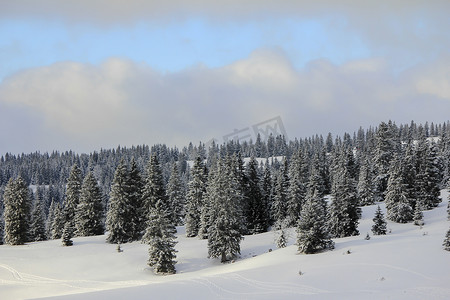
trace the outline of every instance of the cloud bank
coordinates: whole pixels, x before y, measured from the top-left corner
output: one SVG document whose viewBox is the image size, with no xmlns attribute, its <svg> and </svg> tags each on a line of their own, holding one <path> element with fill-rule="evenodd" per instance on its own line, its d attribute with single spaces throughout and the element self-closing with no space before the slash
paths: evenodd
<svg viewBox="0 0 450 300">
<path fill-rule="evenodd" d="M 35 149 L 18 149 L 17 136 L 2 130 L 0 138 L 0 150 L 5 151 L 64 150 L 70 149 L 85 152 L 122 145 L 165 143 L 172 145 L 183 146 L 190 142 L 207 141 L 212 138 L 219 139 L 233 130 L 243 128 L 280 115 L 290 137 L 304 137 L 317 133 L 325 134 L 330 131 L 341 134 L 345 131 L 355 131 L 359 125 L 369 127 L 389 118 L 401 123 L 412 120 L 442 122 L 447 120 L 450 109 L 450 57 L 442 56 L 431 65 L 418 66 L 395 75 L 388 71 L 386 62 L 382 59 L 354 61 L 341 65 L 335 65 L 326 60 L 316 60 L 299 70 L 294 69 L 290 60 L 280 51 L 258 50 L 248 57 L 221 68 L 208 68 L 200 65 L 175 73 L 160 73 L 145 64 L 113 57 L 99 65 L 94 65 L 71 62 L 62 62 L 43 67 L 29 69 L 12 75 L 0 84 L 0 118 L 12 128 L 22 128 L 23 139 L 32 139 Z"/>
</svg>

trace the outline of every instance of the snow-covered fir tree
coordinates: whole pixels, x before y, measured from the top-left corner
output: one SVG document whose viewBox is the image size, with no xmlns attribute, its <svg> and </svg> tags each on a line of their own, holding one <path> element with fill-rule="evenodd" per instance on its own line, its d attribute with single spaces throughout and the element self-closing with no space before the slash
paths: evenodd
<svg viewBox="0 0 450 300">
<path fill-rule="evenodd" d="M 450 251 L 450 229 L 449 229 L 446 234 L 446 236 L 443 243 L 443 246 L 446 251 Z"/>
<path fill-rule="evenodd" d="M 269 225 L 267 220 L 269 219 L 268 214 L 269 213 L 266 201 L 262 195 L 260 184 L 260 179 L 258 171 L 258 163 L 256 159 L 252 156 L 246 167 L 247 187 L 247 217 L 246 215 L 247 226 L 249 233 L 254 234 L 259 233 L 266 232 Z"/>
<path fill-rule="evenodd" d="M 287 218 L 287 200 L 289 185 L 289 179 L 288 175 L 287 162 L 285 158 L 285 162 L 282 167 L 278 172 L 274 186 L 274 190 L 273 201 L 271 209 L 271 214 L 276 226 L 278 224 Z"/>
<path fill-rule="evenodd" d="M 268 224 L 271 225 L 273 224 L 273 219 L 271 218 L 272 202 L 273 195 L 272 174 L 270 166 L 268 160 L 266 159 L 263 176 L 262 176 L 260 185 L 261 185 L 262 200 L 267 209 L 267 213 L 266 214 L 268 219 L 267 220 Z"/>
<path fill-rule="evenodd" d="M 163 177 L 160 164 L 156 155 L 152 155 L 148 164 L 146 177 L 144 181 L 143 194 L 143 203 L 147 210 L 146 225 L 146 232 L 143 237 L 143 242 L 146 243 L 150 242 L 151 235 L 146 234 L 150 225 L 151 220 L 149 219 L 150 213 L 154 213 L 154 209 L 157 203 L 164 206 L 164 209 L 167 210 L 167 213 L 171 213 L 166 194 Z M 167 222 L 170 224 L 171 217 L 169 215 Z"/>
<path fill-rule="evenodd" d="M 306 193 L 307 177 L 308 167 L 303 151 L 299 150 L 292 156 L 291 161 L 289 167 L 289 185 L 287 199 L 287 213 L 288 227 L 296 226 L 300 214 L 302 205 L 305 201 Z"/>
<path fill-rule="evenodd" d="M 423 213 L 420 205 L 416 205 L 414 211 L 413 219 L 414 223 L 414 225 L 420 226 L 424 226 Z"/>
<path fill-rule="evenodd" d="M 156 156 L 152 156 L 146 180 L 144 189 L 146 189 L 147 201 L 150 201 L 149 210 L 147 220 L 147 227 L 142 240 L 149 245 L 149 254 L 148 265 L 154 269 L 155 273 L 164 274 L 172 274 L 176 273 L 175 266 L 176 251 L 175 249 L 176 239 L 175 235 L 176 229 L 172 219 L 173 215 L 170 205 L 166 196 L 159 163 Z"/>
<path fill-rule="evenodd" d="M 193 167 L 191 171 L 191 179 L 188 184 L 188 191 L 186 197 L 186 214 L 185 218 L 186 234 L 187 237 L 192 237 L 197 236 L 200 228 L 200 218 L 202 207 L 202 202 L 206 188 L 206 184 L 205 167 L 203 163 L 202 158 L 199 156 L 195 159 Z"/>
<path fill-rule="evenodd" d="M 48 213 L 45 225 L 46 233 L 46 235 L 48 239 L 52 239 L 51 227 L 55 217 L 56 204 L 54 200 L 52 198 Z"/>
<path fill-rule="evenodd" d="M 407 198 L 407 194 L 406 187 L 404 183 L 401 161 L 398 156 L 394 160 L 394 162 L 390 170 L 389 175 L 388 186 L 386 192 L 386 196 L 385 203 L 386 201 L 387 219 L 399 223 L 405 223 L 413 219 L 413 212 Z"/>
<path fill-rule="evenodd" d="M 326 203 L 320 192 L 320 187 L 316 185 L 315 180 L 312 175 L 309 184 L 309 189 L 301 212 L 296 231 L 297 233 L 297 244 L 299 253 L 311 254 L 320 251 L 334 248 L 334 242 L 331 240 L 326 219 L 327 214 L 326 207 Z"/>
<path fill-rule="evenodd" d="M 79 202 L 80 198 L 82 182 L 82 174 L 80 168 L 76 164 L 72 166 L 67 182 L 67 187 L 65 195 L 64 208 L 64 223 L 70 222 L 71 228 L 75 228 L 75 212 Z"/>
<path fill-rule="evenodd" d="M 239 182 L 235 172 L 232 168 L 231 158 L 227 158 L 226 161 L 222 160 L 218 162 L 217 170 L 215 176 L 213 191 L 212 190 L 214 202 L 212 206 L 213 208 L 211 215 L 213 221 L 208 233 L 208 256 L 211 258 L 220 258 L 222 263 L 234 258 L 240 253 L 240 243 L 243 238 L 241 234 L 241 218 L 242 214 L 241 207 L 241 196 L 239 192 Z"/>
<path fill-rule="evenodd" d="M 439 171 L 437 155 L 436 150 L 434 145 L 429 145 L 423 136 L 418 141 L 416 149 L 416 191 L 417 201 L 422 209 L 426 210 L 435 207 L 440 203 L 441 199 L 439 198 L 440 192 L 439 186 L 441 178 Z"/>
<path fill-rule="evenodd" d="M 200 218 L 200 225 L 197 236 L 201 239 L 208 239 L 208 231 L 212 224 L 213 220 L 213 209 L 214 201 L 213 197 L 215 197 L 214 183 L 216 178 L 217 166 L 217 159 L 215 165 L 210 165 L 209 172 L 207 178 L 206 188 L 203 194 L 202 204 Z"/>
<path fill-rule="evenodd" d="M 145 215 L 146 211 L 143 212 L 142 197 L 143 182 L 140 170 L 136 161 L 134 157 L 132 157 L 130 164 L 127 181 L 128 179 L 128 194 L 130 214 L 131 230 L 131 234 L 132 240 L 138 240 L 142 237 L 142 233 L 145 229 L 146 219 L 147 216 Z"/>
<path fill-rule="evenodd" d="M 79 202 L 76 209 L 75 220 L 76 232 L 77 236 L 87 236 L 102 235 L 104 232 L 104 222 L 103 224 L 104 212 L 102 194 L 97 182 L 97 181 L 92 172 L 88 172 L 88 173 L 83 181 L 81 191 Z"/>
<path fill-rule="evenodd" d="M 378 206 L 373 219 L 374 224 L 372 227 L 372 231 L 374 235 L 384 235 L 386 234 L 386 230 L 387 224 L 385 220 L 384 216 L 381 209 L 379 205 Z"/>
<path fill-rule="evenodd" d="M 360 206 L 372 205 L 375 201 L 374 189 L 373 180 L 372 174 L 373 174 L 370 161 L 368 158 L 364 158 L 361 165 L 359 174 L 359 178 L 357 188 L 357 195 Z"/>
<path fill-rule="evenodd" d="M 170 206 L 170 210 L 172 213 L 172 217 L 171 222 L 176 225 L 182 225 L 183 220 L 184 216 L 184 208 L 186 200 L 185 199 L 185 193 L 179 172 L 179 168 L 175 162 L 172 164 L 172 168 L 166 190 L 168 199 Z"/>
<path fill-rule="evenodd" d="M 395 154 L 397 154 L 399 149 L 399 143 L 396 132 L 397 130 L 397 126 L 390 121 L 387 123 L 383 122 L 380 124 L 376 133 L 376 142 L 374 156 L 374 164 L 376 169 L 377 175 L 375 179 L 376 187 L 376 193 L 377 201 L 380 201 L 384 199 L 389 177 L 389 171 L 391 163 L 394 158 Z"/>
<path fill-rule="evenodd" d="M 60 239 L 62 236 L 64 228 L 65 223 L 64 222 L 64 213 L 59 202 L 57 202 L 55 206 L 54 215 L 54 217 L 53 221 L 51 225 L 51 239 Z"/>
<path fill-rule="evenodd" d="M 42 199 L 40 197 L 39 193 L 35 192 L 35 198 L 31 215 L 30 232 L 30 239 L 33 241 L 42 241 L 47 240 L 45 225 L 45 215 L 43 207 Z"/>
<path fill-rule="evenodd" d="M 133 218 L 133 209 L 129 193 L 130 189 L 129 184 L 128 171 L 124 160 L 122 159 L 116 169 L 112 183 L 106 219 L 106 230 L 108 231 L 107 242 L 112 243 L 125 243 L 133 240 L 133 234 L 137 229 L 138 225 Z"/>
<path fill-rule="evenodd" d="M 4 243 L 4 227 L 5 223 L 4 225 L 3 211 L 0 205 L 0 245 L 3 245 Z"/>
<path fill-rule="evenodd" d="M 74 230 L 75 230 L 70 221 L 66 222 L 65 223 L 62 235 L 62 242 L 63 246 L 72 246 L 73 244 L 72 238 L 74 234 Z"/>
<path fill-rule="evenodd" d="M 355 183 L 347 168 L 345 157 L 342 156 L 334 176 L 334 182 L 332 194 L 333 198 L 330 206 L 329 229 L 331 236 L 339 238 L 343 237 L 359 235 L 358 226 L 359 214 L 358 199 L 356 193 Z"/>
<path fill-rule="evenodd" d="M 275 241 L 277 246 L 277 248 L 284 248 L 287 246 L 289 237 L 289 233 L 288 228 L 289 221 L 290 220 L 286 219 L 285 220 L 275 226 L 276 228 L 280 228 L 279 230 L 275 231 L 276 237 Z"/>
<path fill-rule="evenodd" d="M 20 176 L 16 180 L 10 179 L 6 185 L 3 197 L 4 207 L 4 220 L 5 224 L 4 231 L 4 243 L 11 245 L 20 245 L 29 241 L 30 213 L 31 207 L 30 202 L 30 194 L 27 186 L 24 180 Z"/>
</svg>

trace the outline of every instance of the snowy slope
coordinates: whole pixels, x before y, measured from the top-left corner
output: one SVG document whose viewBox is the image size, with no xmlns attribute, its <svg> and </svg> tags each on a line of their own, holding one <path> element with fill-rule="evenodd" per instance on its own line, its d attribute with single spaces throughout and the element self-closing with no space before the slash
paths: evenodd
<svg viewBox="0 0 450 300">
<path fill-rule="evenodd" d="M 242 255 L 236 262 L 223 265 L 217 260 L 207 259 L 206 241 L 184 237 L 184 227 L 178 227 L 178 253 L 177 274 L 169 276 L 156 276 L 146 265 L 148 247 L 137 242 L 123 245 L 123 253 L 117 253 L 115 245 L 105 244 L 105 236 L 85 238 L 74 238 L 74 247 L 62 247 L 60 241 L 39 242 L 23 246 L 0 246 L 0 299 L 13 299 L 54 297 L 61 299 L 246 299 L 450 299 L 450 252 L 444 251 L 441 245 L 450 224 L 447 220 L 447 190 L 442 193 L 444 201 L 434 210 L 424 212 L 425 226 L 420 228 L 411 224 L 387 223 L 391 232 L 386 236 L 371 236 L 370 240 L 363 239 L 371 227 L 376 205 L 363 208 L 363 214 L 359 228 L 361 236 L 336 239 L 336 250 L 313 255 L 300 255 L 296 253 L 295 233 L 292 229 L 290 246 L 283 249 L 275 249 L 273 232 L 246 237 L 241 245 Z"/>
</svg>

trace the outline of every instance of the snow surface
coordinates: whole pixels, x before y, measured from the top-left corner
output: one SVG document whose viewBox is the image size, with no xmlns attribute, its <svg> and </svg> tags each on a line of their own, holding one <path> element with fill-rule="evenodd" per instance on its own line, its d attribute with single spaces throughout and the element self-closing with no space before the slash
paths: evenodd
<svg viewBox="0 0 450 300">
<path fill-rule="evenodd" d="M 60 240 L 32 243 L 22 246 L 0 246 L 0 299 L 17 299 L 54 297 L 58 299 L 260 299 L 450 299 L 450 252 L 443 250 L 442 243 L 450 224 L 447 220 L 447 191 L 443 191 L 441 195 L 444 200 L 436 209 L 424 212 L 425 225 L 421 228 L 412 224 L 397 224 L 388 222 L 389 235 L 383 236 L 372 236 L 371 228 L 376 205 L 365 207 L 359 227 L 361 236 L 335 239 L 336 250 L 310 255 L 297 254 L 294 229 L 291 229 L 290 246 L 277 250 L 274 243 L 274 232 L 245 237 L 241 245 L 241 257 L 233 263 L 223 265 L 217 260 L 207 259 L 207 241 L 195 238 L 185 238 L 183 227 L 178 227 L 177 261 L 177 274 L 166 276 L 155 275 L 147 266 L 147 246 L 138 242 L 122 245 L 123 253 L 116 252 L 117 245 L 105 244 L 105 236 L 75 238 L 73 247 L 63 247 Z M 365 240 L 366 232 L 370 232 L 371 240 Z"/>
</svg>

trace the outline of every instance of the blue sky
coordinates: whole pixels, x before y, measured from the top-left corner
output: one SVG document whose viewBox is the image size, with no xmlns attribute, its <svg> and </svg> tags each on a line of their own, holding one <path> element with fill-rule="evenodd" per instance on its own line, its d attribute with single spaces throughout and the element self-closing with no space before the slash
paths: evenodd
<svg viewBox="0 0 450 300">
<path fill-rule="evenodd" d="M 165 143 L 181 146 L 190 141 L 217 139 L 235 129 L 243 128 L 277 116 L 281 116 L 290 137 L 305 137 L 313 134 L 342 133 L 356 130 L 360 126 L 373 126 L 388 119 L 401 123 L 412 119 L 437 123 L 447 121 L 450 108 L 450 22 L 448 16 L 450 5 L 447 1 L 328 1 L 283 1 L 261 0 L 238 1 L 172 0 L 163 2 L 138 0 L 126 2 L 116 0 L 68 1 L 44 0 L 40 1 L 18 0 L 4 3 L 0 15 L 0 120 L 5 128 L 0 135 L 0 153 L 63 150 L 71 149 L 84 152 L 122 145 Z"/>
</svg>

